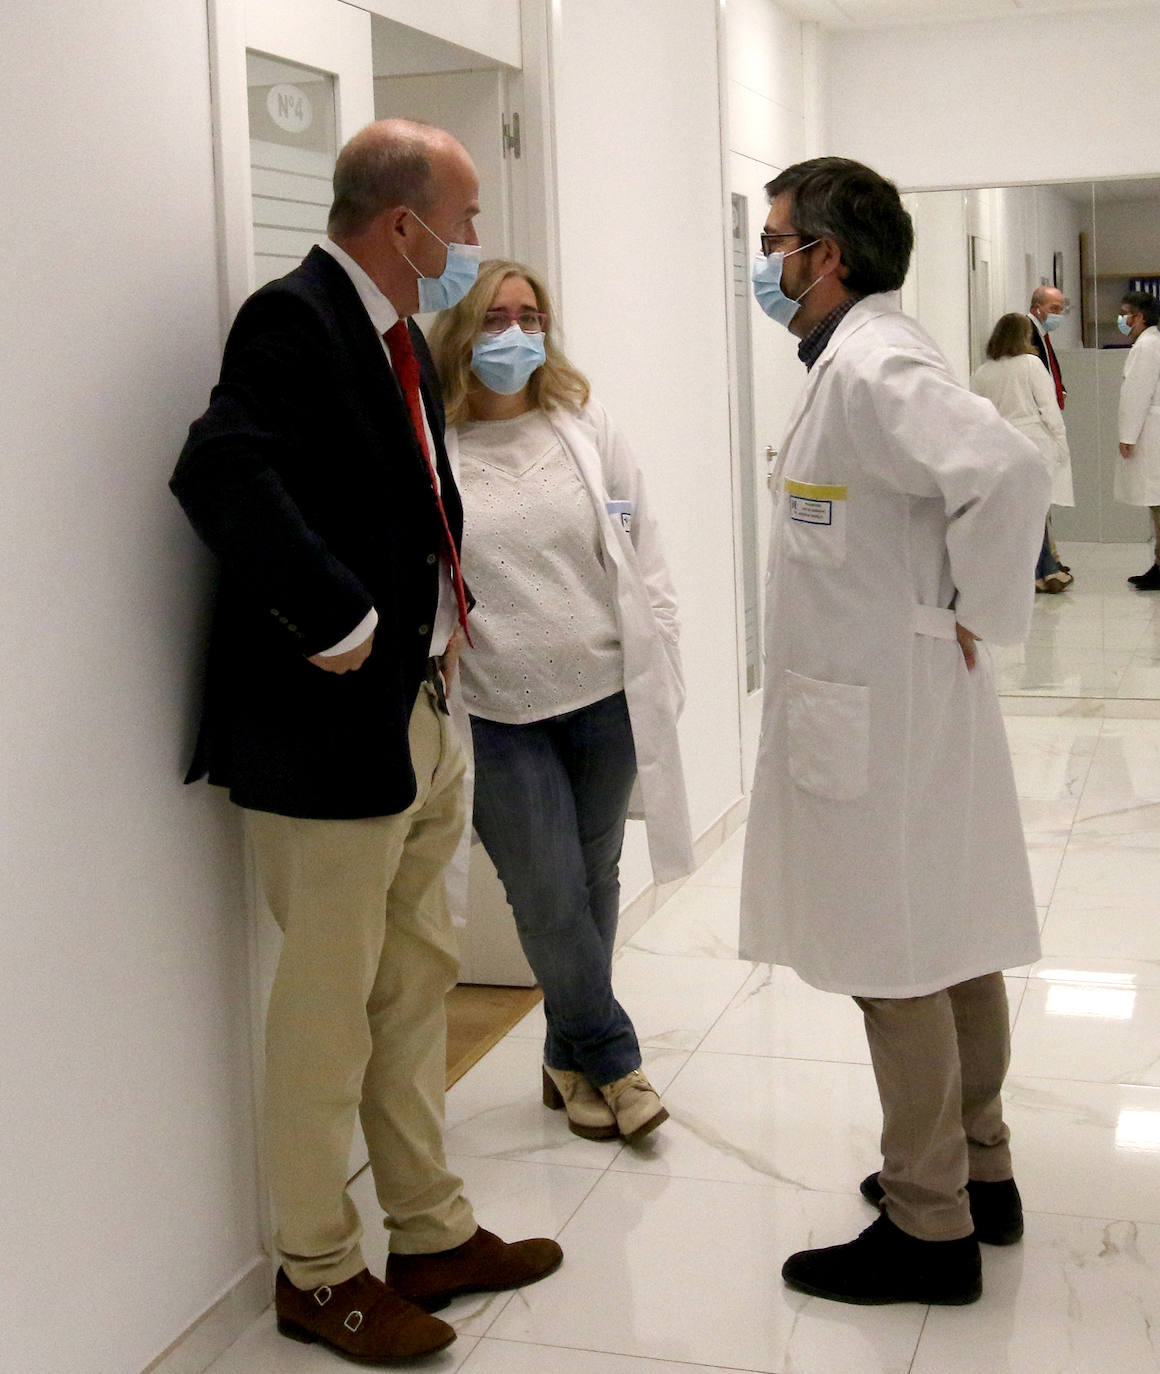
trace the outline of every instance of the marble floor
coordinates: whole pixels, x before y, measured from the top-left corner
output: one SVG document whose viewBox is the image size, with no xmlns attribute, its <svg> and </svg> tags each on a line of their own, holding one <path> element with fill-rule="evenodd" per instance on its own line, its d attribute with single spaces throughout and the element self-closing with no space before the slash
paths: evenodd
<svg viewBox="0 0 1160 1374">
<path fill-rule="evenodd" d="M 778 1278 L 781 1261 L 794 1249 L 846 1240 L 873 1219 L 856 1186 L 877 1163 L 878 1108 L 858 1014 L 850 1000 L 812 990 L 787 971 L 737 959 L 737 915 L 742 836 L 738 832 L 619 950 L 616 991 L 638 1026 L 649 1076 L 663 1091 L 672 1119 L 638 1148 L 580 1140 L 538 1102 L 542 1011 L 532 1012 L 448 1092 L 447 1145 L 483 1224 L 505 1235 L 555 1234 L 567 1257 L 559 1272 L 525 1292 L 456 1302 L 445 1314 L 460 1334 L 453 1347 L 413 1367 L 470 1374 L 693 1374 L 741 1370 L 799 1374 L 1151 1374 L 1160 1371 L 1160 702 L 1110 703 L 1084 692 L 1086 700 L 1015 702 L 1007 720 L 1043 932 L 1043 959 L 1008 973 L 1014 1056 L 1005 1100 L 1028 1219 L 1025 1242 L 1007 1250 L 983 1247 L 985 1296 L 970 1308 L 853 1308 L 789 1293 Z M 1095 576 L 1076 559 L 1077 589 L 1045 601 L 1055 644 L 1080 644 L 1080 621 L 1124 631 L 1120 655 L 1158 656 L 1159 598 L 1108 585 L 1099 615 L 1078 592 Z M 338 1374 L 335 1357 L 277 1336 L 269 1313 L 212 1366 L 212 1374 Z M 382 1266 L 386 1243 L 366 1177 L 354 1189 L 368 1229 L 370 1263 Z"/>
</svg>

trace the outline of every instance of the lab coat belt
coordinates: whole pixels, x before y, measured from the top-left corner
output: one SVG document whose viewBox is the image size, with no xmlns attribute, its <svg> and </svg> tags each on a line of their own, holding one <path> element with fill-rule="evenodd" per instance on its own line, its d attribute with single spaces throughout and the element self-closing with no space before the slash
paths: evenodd
<svg viewBox="0 0 1160 1374">
<path fill-rule="evenodd" d="M 956 621 L 955 612 L 951 609 L 919 604 L 913 608 L 912 627 L 915 633 L 948 640 L 956 640 Z"/>
</svg>

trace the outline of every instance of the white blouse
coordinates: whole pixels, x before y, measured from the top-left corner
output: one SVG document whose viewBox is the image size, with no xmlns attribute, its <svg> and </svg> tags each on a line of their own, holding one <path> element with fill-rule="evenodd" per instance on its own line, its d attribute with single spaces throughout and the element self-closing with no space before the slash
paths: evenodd
<svg viewBox="0 0 1160 1374">
<path fill-rule="evenodd" d="M 508 420 L 466 422 L 458 428 L 459 482 L 464 506 L 463 573 L 476 602 L 469 621 L 475 648 L 465 650 L 460 662 L 465 703 L 470 714 L 503 723 L 528 723 L 575 710 L 622 690 L 623 666 L 612 573 L 604 566 L 595 510 L 582 478 L 543 412 L 537 409 Z"/>
</svg>

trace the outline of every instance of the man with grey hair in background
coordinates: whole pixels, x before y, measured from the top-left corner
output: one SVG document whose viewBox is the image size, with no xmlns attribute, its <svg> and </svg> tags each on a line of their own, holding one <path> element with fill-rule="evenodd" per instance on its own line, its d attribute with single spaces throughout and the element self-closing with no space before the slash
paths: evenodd
<svg viewBox="0 0 1160 1374">
<path fill-rule="evenodd" d="M 469 290 L 478 265 L 478 179 L 465 149 L 446 132 L 408 120 L 370 124 L 344 147 L 337 161 L 328 237 L 290 274 L 261 288 L 242 306 L 227 341 L 221 375 L 205 414 L 193 424 L 170 486 L 221 565 L 201 729 L 189 777 L 225 786 L 242 812 L 259 884 L 284 936 L 267 1018 L 264 1141 L 280 1261 L 274 1304 L 282 1333 L 376 1364 L 441 1349 L 456 1337 L 453 1327 L 430 1315 L 460 1293 L 510 1289 L 541 1278 L 560 1264 L 560 1247 L 548 1238 L 507 1244 L 480 1228 L 444 1155 L 445 995 L 457 978 L 457 953 L 445 892 L 445 871 L 463 829 L 463 756 L 446 711 L 445 687 L 467 627 L 468 600 L 458 565 L 463 513 L 443 443 L 443 413 L 434 368 L 411 314 L 450 306 Z M 361 1118 L 379 1203 L 391 1233 L 385 1283 L 365 1268 L 359 1218 L 345 1187 L 356 1111 Z"/>
</svg>

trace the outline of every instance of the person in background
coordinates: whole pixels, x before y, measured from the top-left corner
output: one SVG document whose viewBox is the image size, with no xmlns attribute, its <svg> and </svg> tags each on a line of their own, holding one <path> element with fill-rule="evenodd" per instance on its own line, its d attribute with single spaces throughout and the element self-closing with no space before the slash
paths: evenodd
<svg viewBox="0 0 1160 1374">
<path fill-rule="evenodd" d="M 1122 299 L 1117 321 L 1120 332 L 1132 340 L 1125 362 L 1118 409 L 1119 461 L 1115 475 L 1114 496 L 1123 503 L 1150 508 L 1154 534 L 1154 560 L 1146 572 L 1127 578 L 1140 591 L 1160 590 L 1160 327 L 1160 300 L 1145 292 L 1129 292 Z"/>
<path fill-rule="evenodd" d="M 970 390 L 989 399 L 1005 420 L 1034 441 L 1052 475 L 1052 504 L 1074 506 L 1070 459 L 1065 427 L 1050 379 L 1038 362 L 1032 340 L 1033 331 L 1026 314 L 1008 313 L 998 320 L 987 343 L 987 360 L 971 375 Z M 1049 530 L 1045 528 L 1043 543 L 1035 572 L 1035 590 L 1050 593 L 1063 592 L 1072 580 L 1053 554 Z"/>
<path fill-rule="evenodd" d="M 468 610 L 458 559 L 462 509 L 444 449 L 437 379 L 411 314 L 459 299 L 477 275 L 478 180 L 469 156 L 449 134 L 425 125 L 392 119 L 371 124 L 346 144 L 337 161 L 327 240 L 288 275 L 259 289 L 236 316 L 209 408 L 192 426 L 171 483 L 189 519 L 219 560 L 221 572 L 200 737 L 189 777 L 225 786 L 242 813 L 259 883 L 284 935 L 267 1016 L 264 1142 L 280 1262 L 274 1298 L 279 1331 L 370 1364 L 440 1350 L 456 1337 L 454 1328 L 429 1314 L 459 1293 L 513 1288 L 541 1278 L 561 1263 L 560 1247 L 550 1238 L 506 1244 L 480 1226 L 444 1156 L 445 995 L 457 978 L 457 953 L 445 891 L 445 870 L 463 830 L 463 753 L 442 700 Z M 365 1268 L 359 1217 L 345 1187 L 356 1112 L 361 1118 L 376 1190 L 391 1236 L 386 1283 Z"/>
<path fill-rule="evenodd" d="M 676 724 L 684 695 L 674 594 L 639 469 L 617 429 L 560 348 L 546 287 L 536 273 L 517 262 L 491 261 L 464 300 L 437 319 L 431 339 L 447 405 L 449 452 L 457 461 L 465 512 L 464 570 L 476 598 L 472 619 L 474 646 L 462 659 L 462 688 L 474 749 L 474 825 L 506 889 L 524 952 L 544 992 L 546 1024 L 542 1083 L 545 1106 L 565 1109 L 572 1132 L 587 1138 L 640 1141 L 666 1119 L 667 1112 L 641 1068 L 641 1052 L 632 1022 L 612 992 L 611 964 L 619 910 L 619 862 L 631 792 L 639 781 L 654 876 L 663 883 L 690 872 L 693 862 Z"/>
<path fill-rule="evenodd" d="M 979 1240 L 1009 1245 L 1024 1228 L 1001 1100 L 1010 1044 L 1003 968 L 1038 958 L 1038 922 L 1002 716 L 988 662 L 976 641 L 1016 642 L 1027 633 L 1034 596 L 1030 574 L 1041 538 L 1051 481 L 1037 448 L 958 382 L 930 337 L 896 307 L 913 245 L 913 226 L 893 184 L 853 160 L 828 156 L 791 166 L 765 186 L 771 204 L 752 278 L 759 306 L 797 337 L 808 380 L 779 448 L 766 589 L 766 688 L 743 864 L 740 957 L 788 965 L 812 986 L 853 996 L 862 1011 L 883 1113 L 882 1166 L 860 1186 L 881 1215 L 854 1241 L 791 1254 L 781 1269 L 786 1284 L 801 1292 L 846 1303 L 970 1303 L 982 1294 Z"/>
<path fill-rule="evenodd" d="M 1067 393 L 1051 336 L 1063 323 L 1068 307 L 1063 291 L 1054 286 L 1040 285 L 1033 291 L 1027 317 L 1031 326 L 1031 343 L 1050 377 L 1059 411 L 1064 412 Z M 1062 577 L 1065 586 L 1074 580 L 1069 566 L 1062 564 L 1052 531 L 1049 511 L 1045 533 L 1046 547 L 1050 556 L 1048 560 L 1041 560 L 1041 570 L 1045 573 L 1057 573 L 1056 582 Z M 1054 588 L 1042 587 L 1038 590 L 1063 590 L 1058 585 Z M 1062 502 L 1053 500 L 1053 504 L 1073 504 L 1073 502 Z M 1070 458 L 1068 469 L 1070 481 Z M 1037 584 L 1041 579 L 1037 574 Z"/>
</svg>

